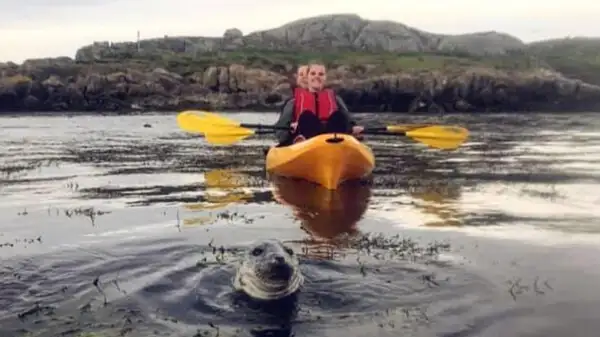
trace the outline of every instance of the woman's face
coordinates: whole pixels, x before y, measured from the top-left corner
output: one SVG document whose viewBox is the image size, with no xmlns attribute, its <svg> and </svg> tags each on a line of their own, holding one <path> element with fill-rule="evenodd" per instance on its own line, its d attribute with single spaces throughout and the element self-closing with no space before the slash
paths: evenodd
<svg viewBox="0 0 600 337">
<path fill-rule="evenodd" d="M 326 79 L 326 68 L 322 65 L 311 65 L 308 70 L 308 84 L 310 89 L 317 91 L 323 89 Z"/>
<path fill-rule="evenodd" d="M 306 88 L 308 87 L 308 77 L 307 79 L 308 73 L 308 66 L 302 66 L 298 68 L 296 76 L 296 82 L 299 87 Z"/>
</svg>

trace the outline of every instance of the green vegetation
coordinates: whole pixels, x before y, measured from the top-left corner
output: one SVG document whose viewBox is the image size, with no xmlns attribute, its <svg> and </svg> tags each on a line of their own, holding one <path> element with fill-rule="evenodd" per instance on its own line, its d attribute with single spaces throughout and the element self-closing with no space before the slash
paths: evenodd
<svg viewBox="0 0 600 337">
<path fill-rule="evenodd" d="M 516 71 L 540 68 L 550 68 L 558 71 L 569 77 L 580 79 L 586 82 L 600 85 L 600 38 L 570 38 L 544 41 L 530 44 L 524 51 L 515 51 L 503 56 L 474 56 L 461 51 L 441 53 L 400 53 L 341 50 L 328 52 L 284 51 L 253 49 L 211 52 L 196 52 L 184 48 L 176 49 L 150 43 L 146 44 L 139 54 L 134 45 L 118 46 L 100 46 L 95 49 L 82 50 L 82 54 L 101 56 L 101 60 L 94 63 L 104 63 L 107 69 L 119 66 L 125 62 L 128 68 L 145 69 L 160 67 L 184 75 L 205 71 L 209 66 L 223 66 L 235 63 L 247 66 L 271 70 L 288 75 L 297 65 L 319 60 L 330 67 L 346 66 L 348 70 L 356 74 L 375 75 L 412 71 L 451 70 L 458 70 L 471 67 L 482 67 L 501 70 Z"/>
<path fill-rule="evenodd" d="M 529 52 L 542 59 L 553 68 L 567 76 L 580 79 L 589 83 L 600 85 L 600 38 L 568 38 L 564 39 L 550 40 L 529 44 Z"/>
<path fill-rule="evenodd" d="M 18 84 L 28 84 L 32 82 L 32 78 L 18 74 L 17 75 L 1 78 L 0 79 L 0 84 L 9 84 L 13 85 Z"/>
<path fill-rule="evenodd" d="M 430 70 L 458 69 L 468 67 L 479 66 L 507 70 L 524 70 L 539 67 L 541 62 L 523 53 L 514 53 L 505 56 L 487 57 L 470 56 L 462 53 L 433 54 L 429 53 L 405 53 L 399 54 L 384 52 L 380 53 L 351 51 L 326 53 L 294 52 L 255 50 L 244 50 L 242 51 L 226 51 L 207 53 L 199 53 L 195 55 L 169 52 L 137 55 L 129 53 L 118 55 L 114 55 L 110 58 L 104 58 L 100 63 L 120 63 L 125 62 L 142 65 L 163 67 L 168 70 L 183 74 L 188 74 L 203 70 L 210 66 L 221 66 L 235 63 L 258 68 L 268 69 L 282 73 L 290 72 L 296 65 L 316 61 L 322 62 L 330 67 L 348 66 L 351 71 L 358 73 L 368 73 L 372 75 L 398 72 Z"/>
</svg>

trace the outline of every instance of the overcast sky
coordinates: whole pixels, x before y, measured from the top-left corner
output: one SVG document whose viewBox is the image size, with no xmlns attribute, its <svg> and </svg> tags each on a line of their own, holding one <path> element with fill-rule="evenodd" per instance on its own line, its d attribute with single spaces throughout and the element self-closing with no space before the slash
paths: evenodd
<svg viewBox="0 0 600 337">
<path fill-rule="evenodd" d="M 456 34 L 490 30 L 502 31 L 516 36 L 527 42 L 542 39 L 569 36 L 600 36 L 600 2 L 589 0 L 502 0 L 425 0 L 413 1 L 391 0 L 294 0 L 92 0 L 0 0 L 0 62 L 9 60 L 20 62 L 28 58 L 63 56 L 73 57 L 77 48 L 95 41 L 134 41 L 138 28 L 143 38 L 171 35 L 221 36 L 226 29 L 234 27 L 241 29 L 244 33 L 276 27 L 296 19 L 325 14 L 344 13 L 355 13 L 366 19 L 397 21 L 419 29 L 436 33 Z"/>
</svg>

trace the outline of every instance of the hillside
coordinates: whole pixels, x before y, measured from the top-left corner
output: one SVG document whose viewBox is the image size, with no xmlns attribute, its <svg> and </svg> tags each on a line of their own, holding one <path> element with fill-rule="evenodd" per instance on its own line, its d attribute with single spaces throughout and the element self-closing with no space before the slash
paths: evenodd
<svg viewBox="0 0 600 337">
<path fill-rule="evenodd" d="M 63 58 L 29 60 L 20 65 L 12 63 L 0 64 L 0 111 L 132 111 L 169 111 L 189 109 L 275 111 L 290 94 L 291 77 L 297 65 L 319 60 L 328 66 L 329 85 L 336 90 L 353 112 L 386 112 L 587 111 L 600 109 L 600 80 L 598 74 L 598 40 L 567 40 L 547 41 L 526 45 L 518 39 L 505 34 L 494 32 L 453 35 L 432 34 L 399 23 L 364 20 L 355 15 L 330 15 L 298 20 L 276 28 L 244 35 L 239 30 L 230 29 L 221 37 L 168 37 L 124 43 L 98 42 L 78 49 L 75 59 Z M 583 82 L 577 78 L 598 84 L 594 85 Z"/>
<path fill-rule="evenodd" d="M 504 55 L 512 51 L 525 49 L 525 44 L 517 38 L 506 34 L 495 32 L 483 32 L 459 35 L 443 35 L 430 33 L 395 22 L 367 20 L 352 14 L 338 14 L 307 18 L 291 22 L 276 28 L 243 35 L 240 30 L 233 28 L 226 31 L 223 37 L 167 37 L 140 41 L 140 53 L 138 53 L 138 45 L 134 42 L 117 43 L 99 42 L 80 48 L 76 54 L 76 60 L 85 62 L 109 58 L 121 58 L 139 54 L 148 56 L 169 53 L 193 56 L 220 51 L 262 50 L 275 51 L 333 52 L 348 51 L 406 53 L 468 54 L 477 56 L 496 55 Z"/>
<path fill-rule="evenodd" d="M 558 71 L 569 77 L 600 85 L 600 39 L 578 38 L 550 40 L 526 44 L 519 39 L 508 34 L 492 31 L 458 35 L 436 34 L 417 29 L 397 22 L 368 20 L 352 14 L 336 14 L 319 16 L 297 20 L 272 29 L 244 34 L 236 28 L 228 29 L 222 37 L 169 37 L 144 39 L 139 42 L 95 42 L 76 51 L 76 60 L 81 63 L 98 62 L 112 62 L 134 59 L 164 63 L 172 65 L 181 64 L 195 68 L 238 63 L 248 66 L 265 67 L 287 72 L 295 65 L 317 59 L 332 67 L 343 65 L 370 65 L 373 74 L 389 73 L 409 69 L 429 69 L 473 65 L 504 69 L 544 68 Z"/>
<path fill-rule="evenodd" d="M 577 78 L 589 83 L 600 85 L 600 38 L 588 38 L 579 37 L 575 38 L 569 38 L 548 40 L 532 43 L 527 46 L 527 52 L 541 59 L 551 67 L 569 77 Z"/>
</svg>

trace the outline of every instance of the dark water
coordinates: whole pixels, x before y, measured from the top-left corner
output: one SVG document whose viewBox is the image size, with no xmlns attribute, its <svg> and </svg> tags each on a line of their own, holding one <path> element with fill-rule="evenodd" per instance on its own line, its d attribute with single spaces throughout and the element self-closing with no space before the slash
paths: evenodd
<svg viewBox="0 0 600 337">
<path fill-rule="evenodd" d="M 266 181 L 262 151 L 272 139 L 252 137 L 234 146 L 214 147 L 177 130 L 174 115 L 115 117 L 8 117 L 0 119 L 0 336 L 102 336 L 588 336 L 596 336 L 600 323 L 600 187 L 600 115 L 577 115 L 478 115 L 445 117 L 444 122 L 462 124 L 472 131 L 471 141 L 456 152 L 439 152 L 397 137 L 367 138 L 378 159 L 372 185 L 350 184 L 333 194 L 309 185 L 288 180 Z M 259 238 L 277 238 L 289 244 L 300 257 L 307 283 L 298 297 L 285 303 L 257 304 L 232 291 L 231 281 L 236 261 L 247 244 Z M 275 115 L 235 114 L 231 117 L 248 122 L 272 122 Z M 424 121 L 425 117 L 377 116 L 377 123 Z M 374 117 L 364 116 L 364 124 L 376 123 Z"/>
</svg>

